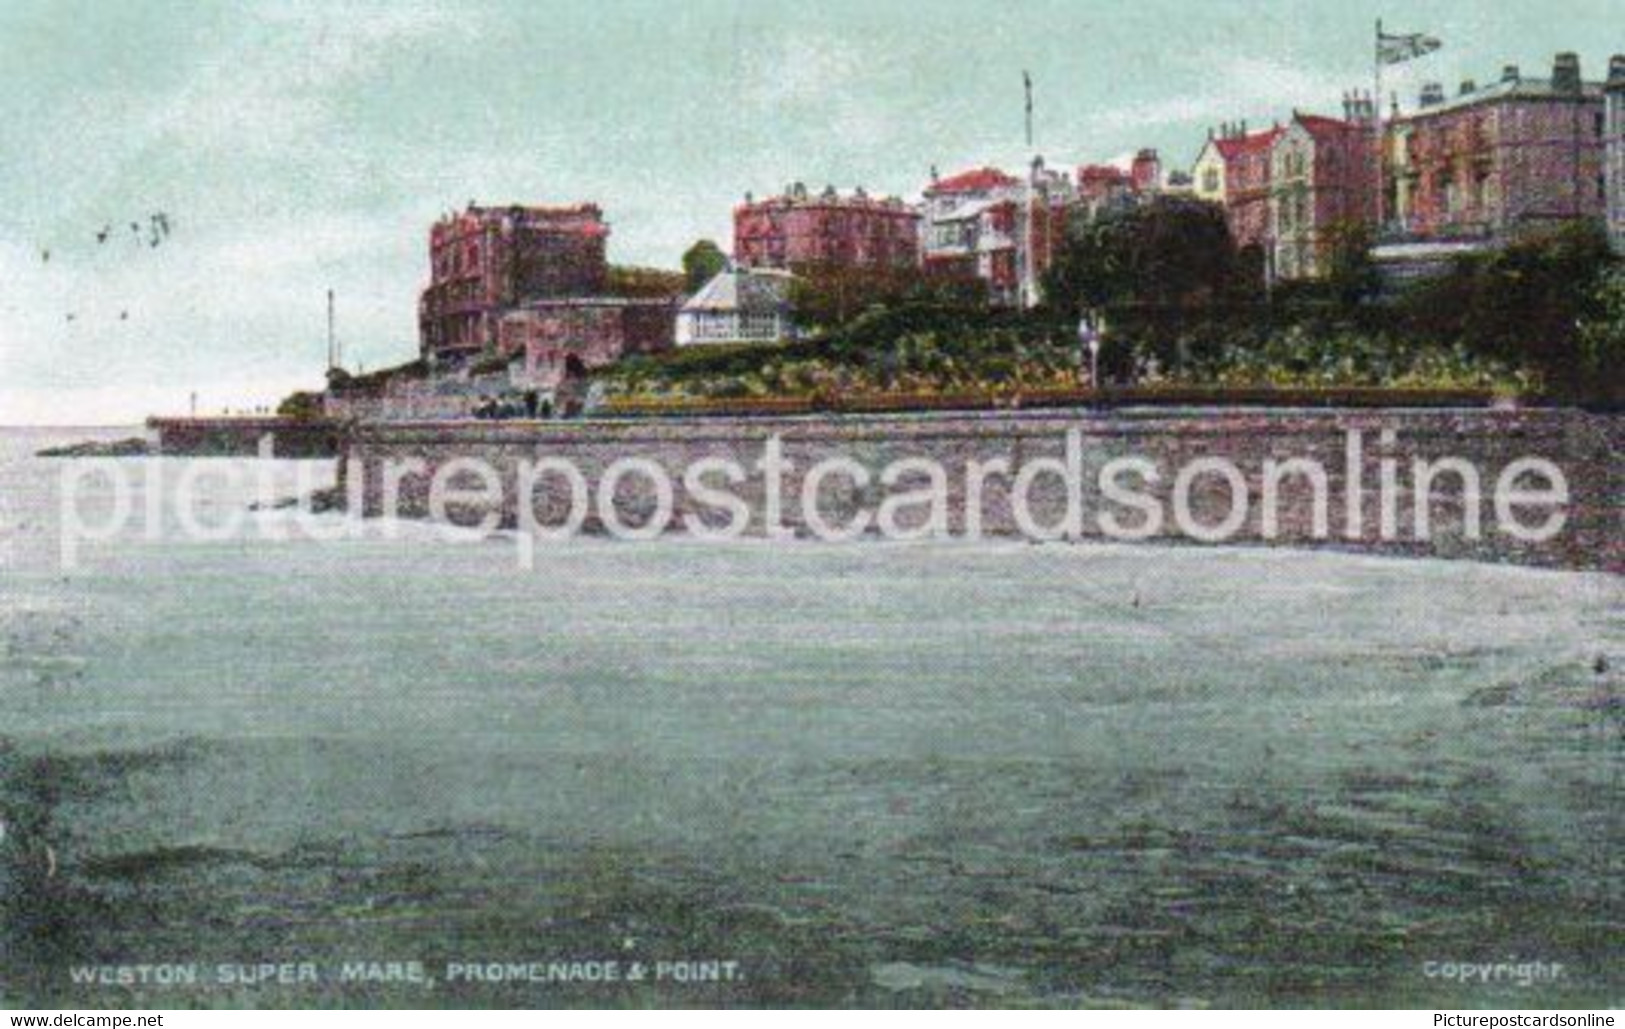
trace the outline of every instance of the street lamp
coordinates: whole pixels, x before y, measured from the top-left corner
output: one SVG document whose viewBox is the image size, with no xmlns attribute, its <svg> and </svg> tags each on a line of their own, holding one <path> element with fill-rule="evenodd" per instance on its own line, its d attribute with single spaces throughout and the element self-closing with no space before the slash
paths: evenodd
<svg viewBox="0 0 1625 1029">
<path fill-rule="evenodd" d="M 1095 390 L 1099 389 L 1098 358 L 1101 345 L 1102 328 L 1095 316 L 1085 313 L 1078 324 L 1078 334 L 1081 345 L 1088 351 L 1090 359 L 1090 387 Z"/>
</svg>

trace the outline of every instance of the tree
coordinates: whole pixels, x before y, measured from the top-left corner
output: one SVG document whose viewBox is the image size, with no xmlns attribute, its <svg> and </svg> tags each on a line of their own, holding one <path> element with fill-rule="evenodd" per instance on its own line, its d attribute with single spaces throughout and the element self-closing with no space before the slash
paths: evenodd
<svg viewBox="0 0 1625 1029">
<path fill-rule="evenodd" d="M 659 269 L 631 266 L 613 265 L 608 268 L 605 286 L 607 294 L 611 296 L 629 298 L 659 299 L 673 297 L 683 292 L 686 278 L 681 273 Z"/>
<path fill-rule="evenodd" d="M 1071 321 L 1088 308 L 1123 307 L 1166 309 L 1199 306 L 1235 291 L 1239 283 L 1236 258 L 1222 210 L 1217 205 L 1185 198 L 1163 197 L 1137 207 L 1072 225 L 1046 277 L 1045 294 L 1056 313 Z"/>
<path fill-rule="evenodd" d="M 321 393 L 306 391 L 301 391 L 290 394 L 278 404 L 277 416 L 297 420 L 312 420 L 322 417 L 324 412 L 323 397 Z"/>
<path fill-rule="evenodd" d="M 1371 256 L 1372 236 L 1370 229 L 1363 221 L 1352 220 L 1336 223 L 1331 229 L 1328 285 L 1339 301 L 1350 307 L 1375 294 L 1380 286 L 1380 278 Z"/>
<path fill-rule="evenodd" d="M 1405 332 L 1416 339 L 1458 343 L 1478 354 L 1540 372 L 1548 390 L 1556 396 L 1574 398 L 1602 396 L 1609 387 L 1598 382 L 1599 359 L 1606 354 L 1610 281 L 1619 265 L 1600 226 L 1576 223 L 1524 239 L 1497 252 L 1460 259 L 1448 274 L 1415 289 L 1401 301 Z"/>
<path fill-rule="evenodd" d="M 1601 276 L 1595 290 L 1596 309 L 1592 316 L 1582 320 L 1580 328 L 1581 347 L 1580 364 L 1585 383 L 1582 393 L 1588 398 L 1617 406 L 1625 403 L 1625 264 L 1615 264 L 1607 273 Z"/>
<path fill-rule="evenodd" d="M 936 273 L 915 267 L 876 268 L 834 263 L 798 265 L 790 293 L 798 324 L 824 333 L 841 331 L 859 319 L 894 311 L 950 313 L 957 318 L 974 318 L 986 309 L 986 287 L 980 280 L 966 276 Z"/>
<path fill-rule="evenodd" d="M 726 255 L 716 243 L 709 239 L 701 239 L 691 246 L 682 256 L 682 265 L 688 293 L 696 292 L 727 267 L 728 260 Z"/>
<path fill-rule="evenodd" d="M 1101 353 L 1103 374 L 1128 375 L 1139 358 L 1155 357 L 1161 367 L 1183 368 L 1206 348 L 1211 334 L 1201 330 L 1219 313 L 1219 303 L 1243 294 L 1243 278 L 1221 207 L 1189 198 L 1161 197 L 1141 205 L 1073 223 L 1045 279 L 1046 306 L 1051 320 L 1070 328 L 1087 311 L 1104 311 L 1111 327 Z"/>
</svg>

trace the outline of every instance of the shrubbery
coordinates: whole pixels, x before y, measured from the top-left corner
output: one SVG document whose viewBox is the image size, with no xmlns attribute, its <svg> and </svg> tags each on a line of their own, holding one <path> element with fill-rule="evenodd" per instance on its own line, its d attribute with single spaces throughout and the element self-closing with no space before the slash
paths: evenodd
<svg viewBox="0 0 1625 1029">
<path fill-rule="evenodd" d="M 1099 364 L 1107 381 L 1248 387 L 1388 387 L 1410 389 L 1469 389 L 1617 405 L 1625 392 L 1625 271 L 1593 227 L 1571 227 L 1459 262 L 1446 275 L 1384 296 L 1360 232 L 1341 233 L 1329 280 L 1280 287 L 1267 296 L 1249 277 L 1250 260 L 1233 255 L 1217 209 L 1192 201 L 1169 201 L 1080 226 L 1062 248 L 1046 281 L 1046 305 L 1029 313 L 993 310 L 967 285 L 904 272 L 865 279 L 851 272 L 815 276 L 798 287 L 798 299 L 824 321 L 814 338 L 776 347 L 702 348 L 629 361 L 603 374 L 611 394 L 635 397 L 818 397 L 876 393 L 1002 393 L 1077 385 L 1083 356 L 1074 336 L 1081 311 L 1104 314 L 1108 329 Z"/>
</svg>

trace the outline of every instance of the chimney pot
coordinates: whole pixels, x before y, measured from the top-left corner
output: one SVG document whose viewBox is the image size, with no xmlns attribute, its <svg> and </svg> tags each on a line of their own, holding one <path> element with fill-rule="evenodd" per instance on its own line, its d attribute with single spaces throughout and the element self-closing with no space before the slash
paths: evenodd
<svg viewBox="0 0 1625 1029">
<path fill-rule="evenodd" d="M 1566 93 L 1579 93 L 1582 89 L 1581 68 L 1579 56 L 1572 52 L 1565 52 L 1557 55 L 1554 61 L 1552 85 L 1556 91 Z"/>
<path fill-rule="evenodd" d="M 1503 82 L 1515 83 L 1520 80 L 1520 70 L 1518 65 L 1514 64 L 1508 64 L 1504 66 L 1501 78 Z"/>
<path fill-rule="evenodd" d="M 1460 93 L 1464 96 L 1472 94 L 1476 91 L 1476 82 L 1470 78 L 1462 81 L 1460 89 Z"/>
</svg>

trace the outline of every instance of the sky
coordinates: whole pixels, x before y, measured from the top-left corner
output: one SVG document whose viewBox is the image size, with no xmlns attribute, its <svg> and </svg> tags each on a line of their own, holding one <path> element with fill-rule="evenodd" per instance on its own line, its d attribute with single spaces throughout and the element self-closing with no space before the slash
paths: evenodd
<svg viewBox="0 0 1625 1029">
<path fill-rule="evenodd" d="M 208 412 L 273 404 L 292 389 L 319 387 L 325 362 L 326 290 L 336 291 L 338 331 L 349 368 L 379 368 L 416 356 L 416 297 L 427 276 L 426 229 L 439 214 L 468 204 L 599 202 L 611 226 L 611 261 L 671 267 L 698 237 L 730 245 L 730 209 L 749 191 L 766 195 L 793 181 L 916 197 L 932 169 L 1024 164 L 1021 72 L 1035 80 L 1035 147 L 1054 166 L 1122 159 L 1140 146 L 1158 147 L 1169 167 L 1189 167 L 1212 126 L 1227 119 L 1266 125 L 1298 108 L 1338 114 L 1345 89 L 1370 89 L 1373 23 L 1440 36 L 1446 48 L 1387 77 L 1407 104 L 1423 81 L 1493 80 L 1506 62 L 1544 76 L 1557 50 L 1579 51 L 1587 78 L 1601 78 L 1611 51 L 1625 51 L 1617 0 L 1571 0 L 1559 6 L 1487 0 L 1372 5 L 1359 0 L 1060 0 L 934 1 L 623 0 L 365 4 L 281 2 L 168 4 L 0 0 L 0 417 L 0 424 L 128 424 L 154 413 Z M 155 213 L 166 215 L 170 230 L 152 246 Z"/>
</svg>

